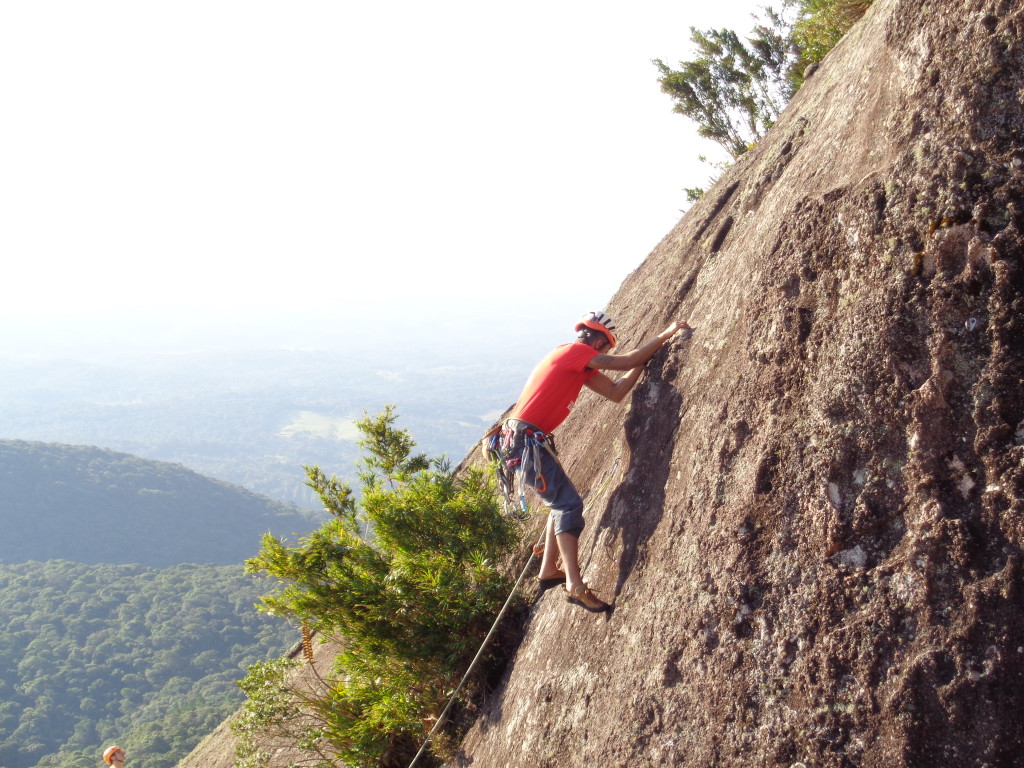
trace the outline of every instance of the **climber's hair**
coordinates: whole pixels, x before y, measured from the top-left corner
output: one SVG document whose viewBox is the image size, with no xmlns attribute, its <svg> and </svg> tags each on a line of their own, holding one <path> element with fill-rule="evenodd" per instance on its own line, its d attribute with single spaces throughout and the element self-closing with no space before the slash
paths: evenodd
<svg viewBox="0 0 1024 768">
<path fill-rule="evenodd" d="M 596 340 L 604 344 L 610 344 L 610 340 L 606 334 L 584 326 L 578 333 L 577 340 L 590 346 L 594 346 L 593 342 Z"/>
</svg>

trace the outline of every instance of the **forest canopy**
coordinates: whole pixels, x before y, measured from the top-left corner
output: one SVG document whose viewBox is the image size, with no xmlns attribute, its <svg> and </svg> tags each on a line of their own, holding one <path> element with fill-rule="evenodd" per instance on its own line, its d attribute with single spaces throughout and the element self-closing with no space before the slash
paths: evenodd
<svg viewBox="0 0 1024 768">
<path fill-rule="evenodd" d="M 116 742 L 132 753 L 132 768 L 170 768 L 237 708 L 243 697 L 237 683 L 250 665 L 280 656 L 298 635 L 283 622 L 258 613 L 253 606 L 266 585 L 237 566 L 178 565 L 164 570 L 130 565 L 87 565 L 63 561 L 0 564 L 0 768 L 95 768 L 104 744 Z"/>
</svg>

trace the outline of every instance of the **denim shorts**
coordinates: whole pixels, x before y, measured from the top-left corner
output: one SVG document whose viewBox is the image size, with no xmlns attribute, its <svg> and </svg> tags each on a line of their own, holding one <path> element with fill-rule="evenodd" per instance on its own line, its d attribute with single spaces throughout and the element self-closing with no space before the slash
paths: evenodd
<svg viewBox="0 0 1024 768">
<path fill-rule="evenodd" d="M 557 460 L 545 447 L 539 451 L 543 482 L 539 482 L 533 475 L 532 467 L 527 470 L 527 475 L 524 479 L 532 485 L 546 505 L 550 507 L 553 520 L 555 534 L 568 533 L 578 537 L 584 529 L 585 524 L 583 515 L 584 505 L 583 500 Z"/>
</svg>

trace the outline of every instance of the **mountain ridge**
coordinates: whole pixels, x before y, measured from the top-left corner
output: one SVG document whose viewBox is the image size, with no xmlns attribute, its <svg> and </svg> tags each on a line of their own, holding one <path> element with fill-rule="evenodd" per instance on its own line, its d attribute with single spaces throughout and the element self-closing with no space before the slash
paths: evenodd
<svg viewBox="0 0 1024 768">
<path fill-rule="evenodd" d="M 149 460 L 103 448 L 14 440 L 0 440 L 0 523 L 6 532 L 0 544 L 0 562 L 10 563 L 62 559 L 81 563 L 141 564 L 158 567 L 184 563 L 239 564 L 259 551 L 260 536 L 267 531 L 285 537 L 313 530 L 324 516 L 277 502 L 247 490 L 203 476 L 179 464 Z"/>
</svg>

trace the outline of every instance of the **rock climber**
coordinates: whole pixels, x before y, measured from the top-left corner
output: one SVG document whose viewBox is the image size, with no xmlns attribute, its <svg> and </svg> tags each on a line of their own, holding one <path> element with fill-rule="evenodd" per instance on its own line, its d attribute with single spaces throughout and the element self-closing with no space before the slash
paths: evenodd
<svg viewBox="0 0 1024 768">
<path fill-rule="evenodd" d="M 502 440 L 509 467 L 521 473 L 521 479 L 531 485 L 550 510 L 546 526 L 544 549 L 538 579 L 542 590 L 561 585 L 569 601 L 593 612 L 606 611 L 610 606 L 595 595 L 581 577 L 578 561 L 578 539 L 584 527 L 582 498 L 565 473 L 551 448 L 550 435 L 566 418 L 583 386 L 616 403 L 621 402 L 638 381 L 644 366 L 664 344 L 682 330 L 688 337 L 692 330 L 687 323 L 676 321 L 641 347 L 627 354 L 612 354 L 608 351 L 616 346 L 615 327 L 611 317 L 603 312 L 587 312 L 576 325 L 577 338 L 574 343 L 560 345 L 543 359 L 532 372 L 517 403 L 502 426 Z M 622 377 L 614 381 L 601 370 L 627 371 Z"/>
<path fill-rule="evenodd" d="M 116 768 L 122 768 L 126 759 L 125 751 L 120 746 L 112 745 L 107 748 L 103 754 L 103 759 L 105 763 Z"/>
</svg>

